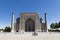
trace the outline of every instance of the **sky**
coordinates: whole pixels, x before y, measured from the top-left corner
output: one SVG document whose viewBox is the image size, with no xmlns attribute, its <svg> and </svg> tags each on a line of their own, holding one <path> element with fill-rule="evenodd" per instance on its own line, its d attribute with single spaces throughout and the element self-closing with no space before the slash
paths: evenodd
<svg viewBox="0 0 60 40">
<path fill-rule="evenodd" d="M 43 18 L 43 22 L 44 20 L 44 13 L 47 13 L 47 20 L 48 28 L 50 28 L 50 24 L 52 23 L 59 22 L 60 20 L 60 0 L 0 0 L 0 27 L 1 29 L 6 27 L 7 26 L 11 26 L 11 20 L 12 12 L 14 12 L 14 17 L 15 15 L 14 20 L 16 23 L 16 18 L 19 17 L 21 12 L 39 12 L 39 16 Z"/>
</svg>

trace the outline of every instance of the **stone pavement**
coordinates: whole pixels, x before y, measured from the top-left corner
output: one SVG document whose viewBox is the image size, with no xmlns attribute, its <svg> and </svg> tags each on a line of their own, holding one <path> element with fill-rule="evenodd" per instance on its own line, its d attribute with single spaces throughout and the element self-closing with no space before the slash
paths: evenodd
<svg viewBox="0 0 60 40">
<path fill-rule="evenodd" d="M 60 40 L 60 33 L 56 33 L 50 32 L 52 33 L 48 32 L 39 32 L 38 35 L 34 36 L 33 33 L 34 32 L 27 32 L 23 33 L 0 33 L 0 40 Z"/>
</svg>

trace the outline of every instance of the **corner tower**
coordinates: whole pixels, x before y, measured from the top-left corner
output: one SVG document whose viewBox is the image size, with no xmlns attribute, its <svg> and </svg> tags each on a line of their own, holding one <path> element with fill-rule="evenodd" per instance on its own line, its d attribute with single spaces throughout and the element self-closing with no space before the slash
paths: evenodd
<svg viewBox="0 0 60 40">
<path fill-rule="evenodd" d="M 46 32 L 48 32 L 47 23 L 47 17 L 46 16 L 47 14 L 46 13 L 44 14 L 45 18 L 45 28 Z"/>
<path fill-rule="evenodd" d="M 12 11 L 12 15 L 11 24 L 11 32 L 14 32 L 14 13 Z"/>
</svg>

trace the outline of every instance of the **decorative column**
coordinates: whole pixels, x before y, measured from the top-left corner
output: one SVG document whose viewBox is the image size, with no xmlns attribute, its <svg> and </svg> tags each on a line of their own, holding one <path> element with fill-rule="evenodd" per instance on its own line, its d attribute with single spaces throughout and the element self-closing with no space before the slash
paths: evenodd
<svg viewBox="0 0 60 40">
<path fill-rule="evenodd" d="M 45 16 L 45 29 L 47 33 L 48 31 L 47 24 L 47 20 L 46 13 L 44 14 Z"/>
<path fill-rule="evenodd" d="M 14 32 L 14 13 L 12 11 L 12 15 L 11 26 L 11 32 Z"/>
</svg>

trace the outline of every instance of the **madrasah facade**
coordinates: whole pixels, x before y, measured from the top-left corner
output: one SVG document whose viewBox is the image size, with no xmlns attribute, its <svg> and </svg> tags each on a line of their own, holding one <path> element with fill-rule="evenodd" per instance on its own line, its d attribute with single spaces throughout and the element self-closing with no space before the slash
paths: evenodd
<svg viewBox="0 0 60 40">
<path fill-rule="evenodd" d="M 47 20 L 46 13 L 44 14 L 45 20 L 45 22 L 42 22 L 42 18 L 40 18 L 39 13 L 28 12 L 24 12 L 19 14 L 21 15 L 16 19 L 16 23 L 14 23 L 14 13 L 12 13 L 11 28 L 11 32 L 35 32 L 33 31 L 40 32 L 47 32 L 48 31 L 47 24 Z"/>
</svg>

